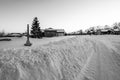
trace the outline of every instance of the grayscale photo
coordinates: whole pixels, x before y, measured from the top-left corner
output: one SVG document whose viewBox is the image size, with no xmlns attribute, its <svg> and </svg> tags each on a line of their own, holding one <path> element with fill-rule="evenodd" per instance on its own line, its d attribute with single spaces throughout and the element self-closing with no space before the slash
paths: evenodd
<svg viewBox="0 0 120 80">
<path fill-rule="evenodd" d="M 120 80 L 120 0 L 0 0 L 0 80 Z"/>
</svg>

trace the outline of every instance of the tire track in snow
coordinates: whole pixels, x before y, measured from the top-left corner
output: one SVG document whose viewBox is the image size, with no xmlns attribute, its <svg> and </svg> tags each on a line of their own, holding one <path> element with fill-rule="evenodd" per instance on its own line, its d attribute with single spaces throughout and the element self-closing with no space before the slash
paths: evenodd
<svg viewBox="0 0 120 80">
<path fill-rule="evenodd" d="M 86 76 L 82 79 L 80 80 L 120 80 L 120 74 L 119 70 L 120 72 L 120 66 L 119 68 L 120 61 L 119 63 L 120 59 L 119 60 L 120 56 L 120 55 L 119 55 L 114 47 L 114 46 L 111 45 L 111 42 L 110 44 L 109 41 L 106 43 L 103 41 L 96 39 L 97 40 L 93 40 L 95 41 L 91 43 L 93 43 L 95 52 L 93 53 L 92 57 L 87 65 L 87 68 L 86 68 L 84 76 Z M 109 44 L 107 45 L 108 42 Z"/>
<path fill-rule="evenodd" d="M 98 72 L 96 80 L 102 80 L 101 77 L 101 64 L 100 57 L 101 53 L 97 53 L 98 52 L 100 51 L 98 51 L 99 47 L 97 47 L 96 43 L 95 45 L 95 51 L 96 53 L 93 53 L 96 55 L 97 59 L 96 60 L 97 70 Z"/>
<path fill-rule="evenodd" d="M 96 59 L 98 63 L 97 62 L 97 67 L 98 71 L 97 69 L 98 73 L 96 80 L 109 80 L 108 77 L 107 73 L 106 72 L 107 69 L 105 68 L 108 66 L 105 65 L 106 59 L 104 58 L 108 57 L 105 55 L 107 55 L 109 51 L 105 51 L 108 50 L 105 45 L 99 42 L 97 42 L 95 48 L 96 46 L 95 50 L 96 48 L 97 59 Z"/>
<path fill-rule="evenodd" d="M 91 40 L 91 42 L 93 45 L 93 53 L 89 57 L 85 65 L 82 69 L 79 77 L 77 80 L 118 80 L 120 79 L 119 76 L 116 76 L 120 73 L 113 71 L 114 70 L 119 70 L 117 66 L 115 66 L 115 61 L 112 55 L 112 51 L 110 47 L 109 49 L 109 45 L 108 47 L 104 42 L 97 40 Z M 113 55 L 116 54 L 115 52 Z M 115 74 L 117 73 L 117 75 Z"/>
<path fill-rule="evenodd" d="M 101 63 L 102 68 L 102 72 L 101 70 L 102 74 L 102 78 L 101 76 L 102 79 L 100 80 L 120 80 L 120 75 L 119 77 L 120 73 L 119 70 L 120 72 L 120 67 L 116 64 L 119 64 L 120 62 L 119 60 L 120 56 L 117 52 L 118 52 L 116 48 L 114 47 L 116 46 L 111 45 L 113 44 L 108 41 L 105 43 L 105 41 L 101 41 L 100 43 L 101 43 L 100 47 L 102 48 L 99 48 L 102 54 L 101 55 L 101 59 L 100 57 L 102 64 Z"/>
<path fill-rule="evenodd" d="M 102 80 L 101 77 L 101 66 L 100 55 L 98 52 L 97 54 L 98 48 L 97 44 L 89 39 L 89 40 L 92 44 L 93 48 L 91 51 L 92 52 L 90 56 L 88 58 L 84 66 L 81 71 L 80 75 L 78 76 L 77 80 Z"/>
</svg>

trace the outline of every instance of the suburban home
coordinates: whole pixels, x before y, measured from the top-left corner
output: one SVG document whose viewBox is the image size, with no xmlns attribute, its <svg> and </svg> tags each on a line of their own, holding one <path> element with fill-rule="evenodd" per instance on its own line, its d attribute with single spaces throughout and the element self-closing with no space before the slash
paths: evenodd
<svg viewBox="0 0 120 80">
<path fill-rule="evenodd" d="M 65 34 L 65 33 L 64 29 L 56 29 L 56 36 L 64 36 Z"/>
<path fill-rule="evenodd" d="M 64 36 L 65 34 L 65 33 L 64 29 L 59 29 L 47 28 L 48 29 L 44 29 L 44 36 L 47 37 L 60 36 Z"/>
<path fill-rule="evenodd" d="M 118 29 L 113 29 L 114 34 L 118 35 L 119 33 L 120 35 L 120 29 L 116 28 Z"/>
</svg>

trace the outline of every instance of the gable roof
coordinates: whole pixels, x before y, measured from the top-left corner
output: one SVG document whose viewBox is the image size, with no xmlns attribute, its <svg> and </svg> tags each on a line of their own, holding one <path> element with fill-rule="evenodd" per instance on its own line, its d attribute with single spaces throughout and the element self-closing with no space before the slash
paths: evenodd
<svg viewBox="0 0 120 80">
<path fill-rule="evenodd" d="M 58 29 L 48 28 L 43 31 L 51 31 L 62 32 L 64 33 L 65 32 L 64 29 Z"/>
<path fill-rule="evenodd" d="M 59 32 L 65 32 L 64 29 L 56 29 L 58 33 Z"/>
</svg>

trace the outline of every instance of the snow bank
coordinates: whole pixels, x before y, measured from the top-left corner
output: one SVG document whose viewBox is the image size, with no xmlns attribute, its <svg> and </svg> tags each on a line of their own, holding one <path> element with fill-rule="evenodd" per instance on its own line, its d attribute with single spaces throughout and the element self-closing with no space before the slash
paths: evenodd
<svg viewBox="0 0 120 80">
<path fill-rule="evenodd" d="M 92 39 L 84 37 L 75 37 L 68 39 L 50 43 L 45 45 L 40 46 L 32 49 L 22 49 L 24 48 L 18 49 L 4 49 L 0 50 L 0 80 L 109 80 L 111 79 L 106 79 L 100 78 L 105 76 L 101 75 L 103 71 L 102 70 L 100 66 L 106 64 L 106 63 L 101 63 L 101 60 L 105 58 L 105 57 L 109 58 L 105 61 L 107 62 L 107 60 L 111 64 L 107 66 L 107 67 L 114 64 L 108 60 L 112 59 L 107 56 L 111 56 L 109 55 L 105 54 L 106 56 L 100 53 L 107 53 L 106 49 L 107 49 L 105 45 L 104 47 L 104 44 L 98 41 L 97 42 Z M 120 74 L 116 70 L 119 70 L 119 64 L 115 64 L 116 65 L 115 68 L 110 67 L 110 69 L 114 69 L 115 71 L 110 71 L 113 72 L 111 75 L 115 73 Z M 118 55 L 120 54 L 115 55 L 112 53 L 114 61 L 120 61 L 119 57 Z M 113 78 L 115 80 L 120 79 L 117 75 L 117 79 Z M 112 52 L 107 51 L 110 53 Z M 103 48 L 103 52 L 102 50 Z"/>
<path fill-rule="evenodd" d="M 81 39 L 77 37 L 75 38 L 71 38 L 67 40 L 63 40 L 56 42 L 51 43 L 32 49 L 8 49 L 0 50 L 0 70 L 1 68 L 0 75 L 0 80 L 73 80 L 77 77 L 80 72 L 82 68 L 85 64 L 89 55 L 92 53 L 92 46 L 91 42 L 86 39 Z"/>
</svg>

